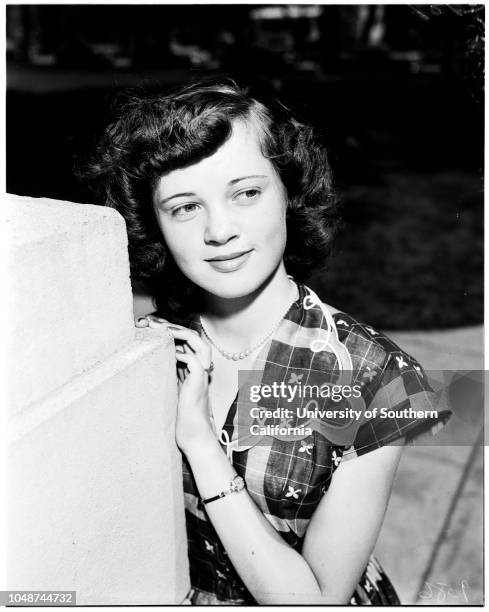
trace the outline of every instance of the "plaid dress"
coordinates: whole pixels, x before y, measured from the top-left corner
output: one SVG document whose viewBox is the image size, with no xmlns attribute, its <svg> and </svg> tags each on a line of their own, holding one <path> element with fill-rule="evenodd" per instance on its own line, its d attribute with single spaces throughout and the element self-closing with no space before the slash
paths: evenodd
<svg viewBox="0 0 489 612">
<path fill-rule="evenodd" d="M 402 438 L 409 440 L 425 431 L 435 432 L 450 417 L 450 410 L 438 411 L 437 417 L 363 418 L 358 419 L 308 418 L 300 424 L 294 417 L 289 425 L 307 425 L 306 434 L 288 435 L 250 435 L 250 426 L 256 423 L 239 391 L 230 408 L 221 433 L 221 442 L 237 472 L 245 480 L 248 493 L 266 518 L 288 544 L 300 553 L 308 524 L 322 497 L 326 494 L 335 471 L 342 461 L 349 460 Z M 411 407 L 417 410 L 436 409 L 436 397 L 420 365 L 383 334 L 341 312 L 331 315 L 315 294 L 304 285 L 298 284 L 299 298 L 292 304 L 272 338 L 260 351 L 253 367 L 252 383 L 292 382 L 306 384 L 322 381 L 329 385 L 347 382 L 361 390 L 361 397 L 344 401 L 364 414 L 372 406 L 382 406 L 396 411 Z M 232 565 L 206 513 L 188 462 L 183 458 L 184 492 L 192 593 L 193 604 L 257 604 Z M 376 559 L 372 555 L 351 598 L 350 604 L 396 605 L 400 603 L 395 590 Z M 260 407 L 271 409 L 278 407 L 280 400 L 268 397 L 260 402 Z M 331 399 L 325 398 L 318 408 L 331 407 Z M 246 387 L 240 374 L 240 389 Z M 193 322 L 194 330 L 200 326 Z"/>
</svg>

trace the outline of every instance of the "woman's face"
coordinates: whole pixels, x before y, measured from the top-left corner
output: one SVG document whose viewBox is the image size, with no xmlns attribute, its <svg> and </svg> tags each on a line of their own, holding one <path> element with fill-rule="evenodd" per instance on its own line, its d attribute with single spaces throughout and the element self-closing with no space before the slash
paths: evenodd
<svg viewBox="0 0 489 612">
<path fill-rule="evenodd" d="M 154 191 L 154 209 L 166 244 L 179 268 L 187 278 L 207 292 L 222 298 L 234 298 L 249 295 L 267 280 L 281 263 L 286 242 L 286 195 L 285 188 L 270 161 L 262 155 L 256 128 L 253 124 L 236 120 L 231 136 L 213 155 L 186 168 L 175 170 L 161 177 Z"/>
</svg>

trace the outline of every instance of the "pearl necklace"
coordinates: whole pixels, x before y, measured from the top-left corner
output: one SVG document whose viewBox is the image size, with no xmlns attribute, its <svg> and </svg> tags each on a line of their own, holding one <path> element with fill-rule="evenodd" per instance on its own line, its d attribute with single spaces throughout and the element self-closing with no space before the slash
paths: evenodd
<svg viewBox="0 0 489 612">
<path fill-rule="evenodd" d="M 253 345 L 240 352 L 235 352 L 235 353 L 226 351 L 217 344 L 209 334 L 208 330 L 205 327 L 201 316 L 199 316 L 199 321 L 205 336 L 209 341 L 219 352 L 222 356 L 229 360 L 237 361 L 245 358 L 265 343 L 278 328 L 283 318 L 290 308 L 290 303 L 285 311 L 270 330 L 257 342 Z M 295 291 L 294 293 L 294 302 L 295 300 Z"/>
</svg>

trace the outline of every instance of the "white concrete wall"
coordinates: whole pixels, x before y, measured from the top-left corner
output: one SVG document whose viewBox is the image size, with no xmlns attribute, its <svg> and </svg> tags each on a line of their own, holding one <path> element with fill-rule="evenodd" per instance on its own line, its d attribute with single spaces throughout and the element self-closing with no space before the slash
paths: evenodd
<svg viewBox="0 0 489 612">
<path fill-rule="evenodd" d="M 109 208 L 50 200 L 8 196 L 9 216 L 11 285 L 8 295 L 13 327 L 9 379 L 16 382 L 11 387 L 10 410 L 16 413 L 110 354 L 133 339 L 132 318 L 132 301 L 124 220 L 117 212 Z"/>
<path fill-rule="evenodd" d="M 125 227 L 121 217 L 112 209 L 12 196 L 8 197 L 10 234 L 9 349 L 9 403 L 7 588 L 12 589 L 77 590 L 77 604 L 171 604 L 183 601 L 189 587 L 180 457 L 174 441 L 176 390 L 172 341 L 164 332 L 134 329 Z"/>
</svg>

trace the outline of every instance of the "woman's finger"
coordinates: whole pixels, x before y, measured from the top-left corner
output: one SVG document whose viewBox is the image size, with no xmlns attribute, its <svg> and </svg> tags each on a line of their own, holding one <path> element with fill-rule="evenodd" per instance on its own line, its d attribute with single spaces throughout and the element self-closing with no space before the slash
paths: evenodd
<svg viewBox="0 0 489 612">
<path fill-rule="evenodd" d="M 181 364 L 179 365 L 181 366 L 177 366 L 177 375 L 178 379 L 181 384 L 185 381 L 188 371 L 186 367 Z"/>
<path fill-rule="evenodd" d="M 195 354 L 200 361 L 203 369 L 209 368 L 211 361 L 211 357 L 212 353 L 210 345 L 195 332 L 191 330 L 170 325 L 167 327 L 175 339 L 184 341 Z"/>
<path fill-rule="evenodd" d="M 185 380 L 189 372 L 188 367 L 182 363 L 178 358 L 179 354 L 187 353 L 190 349 L 184 344 L 176 344 L 175 347 L 177 362 L 177 375 L 180 383 L 182 384 Z"/>
<path fill-rule="evenodd" d="M 199 334 L 196 330 L 183 326 L 173 323 L 168 323 L 168 328 L 173 332 L 178 333 L 176 332 L 181 332 L 183 333 L 187 332 L 198 338 L 200 338 Z"/>
<path fill-rule="evenodd" d="M 166 326 L 167 324 L 166 322 L 160 321 L 154 317 L 150 317 L 149 320 L 149 327 L 153 329 L 159 329 Z"/>
<path fill-rule="evenodd" d="M 144 316 L 139 316 L 141 317 L 136 318 L 135 322 L 135 326 L 139 328 L 149 327 L 149 321 L 148 317 Z"/>
<path fill-rule="evenodd" d="M 184 363 L 187 367 L 190 374 L 196 375 L 206 373 L 200 361 L 194 353 L 188 352 L 183 353 L 177 353 L 177 361 Z"/>
<path fill-rule="evenodd" d="M 135 321 L 135 326 L 141 328 L 146 327 L 150 327 L 155 328 L 156 325 L 169 324 L 167 320 L 161 317 L 159 317 L 153 314 L 148 314 L 148 315 L 137 317 Z"/>
<path fill-rule="evenodd" d="M 178 359 L 183 352 L 194 354 L 198 359 L 201 369 L 208 369 L 211 365 L 211 357 L 212 353 L 209 344 L 199 336 L 199 334 L 195 331 L 176 324 L 169 324 L 167 320 L 154 314 L 150 314 L 143 317 L 138 317 L 135 322 L 136 327 L 149 327 L 153 329 L 161 329 L 162 326 L 166 326 L 176 340 L 181 342 L 181 344 L 177 343 L 175 347 Z"/>
</svg>

